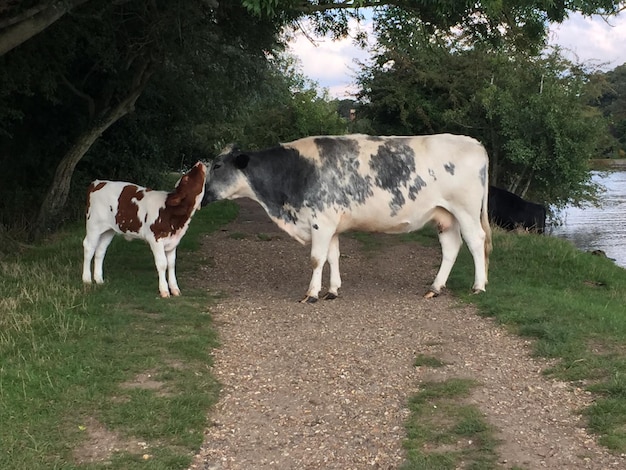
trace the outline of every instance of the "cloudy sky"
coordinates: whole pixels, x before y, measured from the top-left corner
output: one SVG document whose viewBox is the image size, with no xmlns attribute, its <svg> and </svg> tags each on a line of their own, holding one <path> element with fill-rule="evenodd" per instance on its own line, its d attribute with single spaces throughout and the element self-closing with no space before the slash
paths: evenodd
<svg viewBox="0 0 626 470">
<path fill-rule="evenodd" d="M 607 70 L 626 63 L 626 11 L 607 22 L 598 16 L 590 18 L 575 14 L 563 23 L 551 28 L 550 43 L 561 46 L 568 58 L 602 67 Z M 368 51 L 355 46 L 350 38 L 335 43 L 329 39 L 317 39 L 315 45 L 303 35 L 299 35 L 291 44 L 291 52 L 301 60 L 303 73 L 322 87 L 327 89 L 332 97 L 351 98 L 350 93 L 355 91 L 354 80 L 358 67 L 355 61 L 366 61 L 369 56 Z M 360 27 L 367 30 L 368 24 Z"/>
</svg>

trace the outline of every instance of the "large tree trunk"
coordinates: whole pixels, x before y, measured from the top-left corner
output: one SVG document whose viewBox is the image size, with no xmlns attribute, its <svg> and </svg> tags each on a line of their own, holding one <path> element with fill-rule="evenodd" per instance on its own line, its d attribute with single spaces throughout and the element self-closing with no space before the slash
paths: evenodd
<svg viewBox="0 0 626 470">
<path fill-rule="evenodd" d="M 76 166 L 98 138 L 113 124 L 126 115 L 132 112 L 136 101 L 141 94 L 152 72 L 148 69 L 146 65 L 136 77 L 134 85 L 128 95 L 115 107 L 102 113 L 98 118 L 94 120 L 92 126 L 83 132 L 65 155 L 57 167 L 51 186 L 48 190 L 41 206 L 36 220 L 30 231 L 31 238 L 36 238 L 42 235 L 47 231 L 59 225 L 59 215 L 67 201 L 71 184 L 71 180 Z"/>
<path fill-rule="evenodd" d="M 0 22 L 0 56 L 11 50 L 42 31 L 55 22 L 64 15 L 77 6 L 88 0 L 61 0 L 52 2 L 46 1 L 42 1 L 37 5 L 21 12 Z"/>
</svg>

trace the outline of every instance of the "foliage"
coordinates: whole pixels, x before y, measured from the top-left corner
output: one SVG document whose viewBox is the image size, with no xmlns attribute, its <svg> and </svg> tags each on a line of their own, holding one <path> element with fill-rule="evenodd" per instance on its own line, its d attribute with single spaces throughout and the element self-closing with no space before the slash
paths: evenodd
<svg viewBox="0 0 626 470">
<path fill-rule="evenodd" d="M 595 87 L 599 90 L 595 96 L 589 96 L 590 104 L 598 106 L 609 122 L 609 131 L 611 135 L 616 141 L 612 145 L 608 144 L 606 152 L 607 156 L 614 156 L 620 158 L 626 158 L 626 63 L 606 73 L 597 73 L 592 77 L 599 86 Z"/>
<path fill-rule="evenodd" d="M 101 136 L 78 167 L 72 194 L 77 195 L 72 207 L 81 206 L 86 182 L 96 177 L 130 180 L 146 185 L 158 185 L 157 176 L 165 168 L 178 167 L 200 157 L 192 131 L 197 122 L 220 122 L 223 110 L 241 105 L 267 67 L 266 53 L 278 46 L 280 23 L 253 17 L 237 2 L 161 1 L 114 2 L 92 0 L 70 15 L 66 15 L 43 32 L 0 58 L 0 161 L 4 170 L 0 179 L 0 224 L 14 224 L 17 218 L 29 224 L 51 182 L 55 169 L 78 138 L 98 123 L 106 112 L 120 102 L 135 83 L 137 70 L 147 66 L 152 72 L 152 77 L 136 104 L 134 116 L 120 121 Z"/>
<path fill-rule="evenodd" d="M 298 69 L 299 65 L 295 59 L 286 55 L 278 54 L 270 58 L 268 71 L 259 82 L 258 87 L 246 104 L 220 123 L 209 122 L 195 129 L 200 138 L 209 144 L 206 149 L 207 153 L 217 154 L 228 143 L 236 143 L 242 148 L 264 148 L 310 135 L 341 134 L 347 133 L 347 121 L 338 114 L 337 104 L 330 99 L 325 91 L 319 94 L 317 84 L 305 78 Z"/>
<path fill-rule="evenodd" d="M 313 20 L 318 34 L 329 34 L 335 38 L 345 36 L 348 31 L 348 22 L 353 19 L 362 19 L 362 8 L 372 8 L 377 12 L 394 12 L 390 18 L 378 17 L 376 30 L 387 22 L 406 15 L 421 19 L 427 28 L 429 35 L 441 31 L 463 30 L 472 37 L 495 44 L 504 39 L 522 49 L 534 48 L 537 52 L 545 42 L 548 22 L 562 22 L 570 12 L 577 11 L 587 15 L 596 14 L 612 15 L 618 12 L 623 6 L 620 0 L 592 0 L 572 2 L 558 2 L 543 0 L 517 0 L 505 2 L 501 0 L 483 0 L 478 2 L 469 0 L 418 1 L 406 0 L 355 0 L 351 1 L 333 0 L 242 0 L 243 5 L 258 16 L 272 16 L 287 15 L 294 18 L 306 16 Z"/>
<path fill-rule="evenodd" d="M 359 77 L 362 104 L 359 111 L 375 134 L 426 134 L 449 132 L 471 135 L 484 143 L 490 155 L 490 179 L 492 183 L 541 202 L 559 207 L 571 202 L 576 203 L 594 198 L 595 188 L 591 183 L 587 165 L 588 159 L 596 156 L 605 126 L 600 116 L 581 99 L 588 77 L 583 68 L 560 57 L 558 51 L 542 56 L 517 52 L 515 47 L 492 47 L 480 42 L 463 42 L 447 35 L 431 36 L 420 20 L 405 18 L 403 22 L 382 27 L 378 32 L 380 47 L 371 66 L 364 66 Z"/>
</svg>

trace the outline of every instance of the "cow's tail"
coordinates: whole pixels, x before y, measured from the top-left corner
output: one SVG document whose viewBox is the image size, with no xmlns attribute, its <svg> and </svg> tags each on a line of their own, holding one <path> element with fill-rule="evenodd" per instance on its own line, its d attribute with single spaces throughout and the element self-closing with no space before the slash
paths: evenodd
<svg viewBox="0 0 626 470">
<path fill-rule="evenodd" d="M 481 224 L 482 228 L 485 233 L 484 251 L 485 259 L 485 272 L 488 280 L 489 257 L 493 247 L 492 242 L 492 236 L 488 216 L 488 179 L 487 170 L 485 170 L 485 180 L 484 186 L 482 203 L 481 210 Z"/>
</svg>

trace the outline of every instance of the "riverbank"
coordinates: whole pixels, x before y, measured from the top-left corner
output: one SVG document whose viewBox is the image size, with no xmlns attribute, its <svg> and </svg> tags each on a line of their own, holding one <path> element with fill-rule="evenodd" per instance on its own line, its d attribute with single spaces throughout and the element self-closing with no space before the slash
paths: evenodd
<svg viewBox="0 0 626 470">
<path fill-rule="evenodd" d="M 626 171 L 626 159 L 591 159 L 590 162 L 590 166 L 592 170 L 605 171 L 609 170 L 622 171 Z"/>
</svg>

